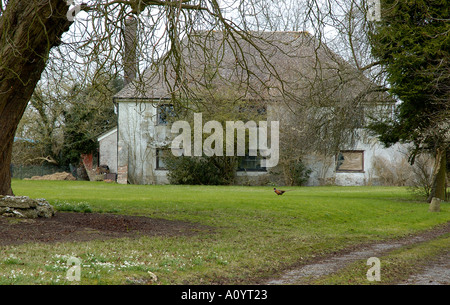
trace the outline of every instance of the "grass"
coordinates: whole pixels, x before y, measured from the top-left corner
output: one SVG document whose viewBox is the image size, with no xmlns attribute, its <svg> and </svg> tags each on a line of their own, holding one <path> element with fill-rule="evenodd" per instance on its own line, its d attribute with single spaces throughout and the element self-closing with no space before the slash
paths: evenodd
<svg viewBox="0 0 450 305">
<path fill-rule="evenodd" d="M 0 284 L 70 284 L 65 278 L 68 268 L 66 262 L 68 257 L 73 256 L 81 260 L 81 284 L 123 284 L 136 283 L 171 284 L 208 284 L 212 283 L 241 284 L 253 283 L 262 278 L 269 277 L 286 268 L 358 243 L 393 238 L 429 229 L 450 220 L 450 207 L 448 203 L 441 204 L 441 213 L 428 213 L 428 204 L 415 200 L 406 188 L 392 187 L 290 187 L 293 191 L 277 197 L 270 187 L 218 186 L 187 186 L 161 185 L 149 186 L 108 184 L 100 182 L 62 181 L 31 181 L 13 180 L 13 188 L 16 195 L 25 195 L 34 198 L 45 198 L 58 208 L 75 211 L 77 207 L 82 211 L 116 213 L 195 222 L 215 227 L 215 233 L 203 233 L 190 237 L 148 237 L 72 243 L 44 244 L 30 244 L 0 247 Z"/>
<path fill-rule="evenodd" d="M 92 209 L 88 203 L 84 202 L 75 203 L 65 202 L 56 201 L 51 205 L 58 211 L 74 212 L 83 213 L 91 213 Z"/>
</svg>

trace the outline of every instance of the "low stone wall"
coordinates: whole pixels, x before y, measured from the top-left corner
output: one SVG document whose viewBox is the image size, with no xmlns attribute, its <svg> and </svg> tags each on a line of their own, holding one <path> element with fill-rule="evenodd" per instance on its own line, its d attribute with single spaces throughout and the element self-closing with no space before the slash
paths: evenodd
<svg viewBox="0 0 450 305">
<path fill-rule="evenodd" d="M 0 196 L 0 216 L 6 217 L 29 218 L 35 218 L 42 217 L 47 218 L 51 217 L 55 215 L 55 209 L 44 199 L 32 199 L 26 196 Z"/>
</svg>

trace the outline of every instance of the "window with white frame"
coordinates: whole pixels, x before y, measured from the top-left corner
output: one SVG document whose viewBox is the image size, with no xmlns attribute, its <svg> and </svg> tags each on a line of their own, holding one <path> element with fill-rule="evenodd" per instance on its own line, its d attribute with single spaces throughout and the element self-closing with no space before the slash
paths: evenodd
<svg viewBox="0 0 450 305">
<path fill-rule="evenodd" d="M 156 151 L 156 169 L 159 170 L 165 170 L 167 169 L 164 159 L 165 154 L 169 153 L 170 151 L 167 149 L 157 148 Z"/>
<path fill-rule="evenodd" d="M 261 166 L 261 162 L 264 158 L 260 156 L 250 156 L 246 155 L 240 159 L 240 162 L 238 167 L 238 171 L 266 171 L 266 168 Z"/>
<path fill-rule="evenodd" d="M 174 106 L 171 104 L 162 104 L 157 106 L 157 124 L 160 125 L 167 125 L 170 119 L 170 118 L 175 117 L 175 113 Z"/>
</svg>

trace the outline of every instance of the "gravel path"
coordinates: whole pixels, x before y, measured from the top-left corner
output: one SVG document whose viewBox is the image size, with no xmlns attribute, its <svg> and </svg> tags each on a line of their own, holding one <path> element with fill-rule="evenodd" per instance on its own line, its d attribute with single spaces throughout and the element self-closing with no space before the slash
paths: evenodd
<svg viewBox="0 0 450 305">
<path fill-rule="evenodd" d="M 407 280 L 399 284 L 408 285 L 450 285 L 450 250 L 447 253 L 441 256 L 438 260 L 434 262 L 430 265 L 426 267 L 424 271 L 418 274 L 412 276 Z"/>
<path fill-rule="evenodd" d="M 373 244 L 343 253 L 324 258 L 316 262 L 286 272 L 278 278 L 269 280 L 264 284 L 273 285 L 296 284 L 306 284 L 309 280 L 334 273 L 355 261 L 372 257 L 378 257 L 384 255 L 390 251 L 400 248 L 406 245 L 428 241 L 436 238 L 446 233 L 450 232 L 450 222 L 445 225 L 419 235 L 411 236 L 398 240 Z M 436 284 L 450 284 L 450 251 L 436 261 L 431 265 L 426 267 L 424 272 L 414 276 L 401 284 L 419 284 L 423 285 Z"/>
</svg>

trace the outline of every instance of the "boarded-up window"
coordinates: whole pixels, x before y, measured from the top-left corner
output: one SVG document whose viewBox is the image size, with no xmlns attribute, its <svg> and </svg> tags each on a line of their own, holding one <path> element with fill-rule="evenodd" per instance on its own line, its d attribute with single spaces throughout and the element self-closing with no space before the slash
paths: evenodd
<svg viewBox="0 0 450 305">
<path fill-rule="evenodd" d="M 340 151 L 337 157 L 337 166 L 336 170 L 342 172 L 351 171 L 356 172 L 354 171 L 360 172 L 364 171 L 364 151 Z"/>
</svg>

